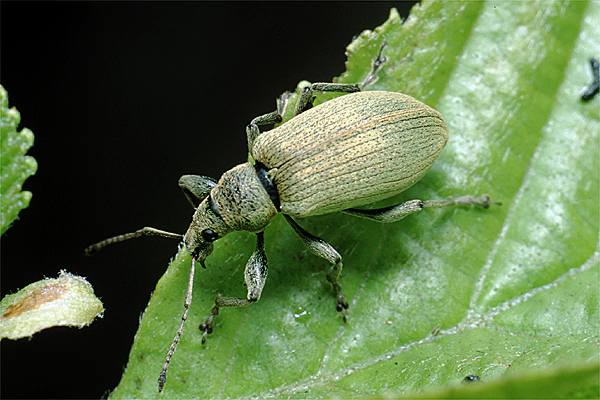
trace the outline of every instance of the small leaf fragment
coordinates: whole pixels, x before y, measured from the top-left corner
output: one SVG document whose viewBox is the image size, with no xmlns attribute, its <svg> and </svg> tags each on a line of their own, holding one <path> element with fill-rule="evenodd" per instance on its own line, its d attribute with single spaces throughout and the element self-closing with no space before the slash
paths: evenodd
<svg viewBox="0 0 600 400">
<path fill-rule="evenodd" d="M 8 104 L 8 96 L 6 91 L 0 84 L 0 236 L 6 231 L 17 217 L 20 211 L 28 206 L 32 196 L 31 192 L 21 191 L 24 181 L 37 171 L 37 163 L 34 157 L 24 155 L 33 144 L 34 138 L 33 133 L 25 127 L 20 132 L 16 131 L 20 121 L 20 114 L 14 107 L 9 109 Z"/>
<path fill-rule="evenodd" d="M 94 294 L 91 284 L 83 278 L 69 273 L 65 271 L 61 271 L 58 278 L 47 278 L 29 285 L 16 293 L 4 297 L 0 303 L 0 338 L 17 339 L 30 336 L 44 329 L 55 326 L 75 326 L 81 328 L 88 325 L 97 317 L 101 317 L 104 310 L 102 303 Z"/>
</svg>

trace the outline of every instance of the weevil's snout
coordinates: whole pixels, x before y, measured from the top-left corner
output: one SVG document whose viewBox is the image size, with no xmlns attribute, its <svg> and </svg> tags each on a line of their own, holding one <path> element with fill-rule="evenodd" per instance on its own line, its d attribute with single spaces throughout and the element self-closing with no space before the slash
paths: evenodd
<svg viewBox="0 0 600 400">
<path fill-rule="evenodd" d="M 228 233 L 230 230 L 217 211 L 217 207 L 213 203 L 210 194 L 200 203 L 193 216 L 192 221 L 184 237 L 184 242 L 187 249 L 193 257 L 203 265 L 204 260 L 211 254 L 213 247 L 213 242 Z"/>
</svg>

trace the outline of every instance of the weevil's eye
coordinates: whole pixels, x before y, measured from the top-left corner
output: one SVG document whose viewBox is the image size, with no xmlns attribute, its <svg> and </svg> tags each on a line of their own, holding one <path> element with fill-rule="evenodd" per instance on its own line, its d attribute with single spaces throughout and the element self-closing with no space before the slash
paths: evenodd
<svg viewBox="0 0 600 400">
<path fill-rule="evenodd" d="M 201 235 L 205 242 L 213 242 L 219 238 L 219 236 L 217 233 L 210 229 L 205 229 L 201 231 Z"/>
</svg>

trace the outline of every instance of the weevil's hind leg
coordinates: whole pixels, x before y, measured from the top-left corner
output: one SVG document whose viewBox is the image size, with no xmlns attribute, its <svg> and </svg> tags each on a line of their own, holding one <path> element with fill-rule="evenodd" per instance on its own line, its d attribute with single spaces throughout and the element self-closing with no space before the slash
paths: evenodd
<svg viewBox="0 0 600 400">
<path fill-rule="evenodd" d="M 303 88 L 295 110 L 294 116 L 299 114 L 311 108 L 314 98 L 314 91 L 327 92 L 334 92 L 351 93 L 361 91 L 359 85 L 353 84 L 331 83 L 313 83 Z"/>
<path fill-rule="evenodd" d="M 273 112 L 259 116 L 255 118 L 247 125 L 246 129 L 248 150 L 251 155 L 252 152 L 253 144 L 257 137 L 263 132 L 273 125 L 282 121 L 282 117 L 278 110 Z"/>
<path fill-rule="evenodd" d="M 184 235 L 169 232 L 150 227 L 145 227 L 134 232 L 124 234 L 112 237 L 99 242 L 89 246 L 84 250 L 86 255 L 89 255 L 96 252 L 109 245 L 116 243 L 122 242 L 127 240 L 141 237 L 146 236 L 160 236 L 162 237 L 181 240 Z"/>
<path fill-rule="evenodd" d="M 172 357 L 182 336 L 185 324 L 192 301 L 193 286 L 195 270 L 195 261 L 193 258 L 192 261 L 189 274 L 188 283 L 184 305 L 184 310 L 181 318 L 179 327 L 167 353 L 158 381 L 158 387 L 160 393 L 163 390 L 166 380 L 167 371 Z"/>
<path fill-rule="evenodd" d="M 330 244 L 306 231 L 295 221 L 289 215 L 283 215 L 294 230 L 300 237 L 304 243 L 312 253 L 328 261 L 332 266 L 327 275 L 327 279 L 332 286 L 336 297 L 336 310 L 342 313 L 343 322 L 347 322 L 346 311 L 349 305 L 344 296 L 339 281 L 342 270 L 342 257 Z"/>
<path fill-rule="evenodd" d="M 193 206 L 195 209 L 206 197 L 217 183 L 213 178 L 199 175 L 182 175 L 179 180 L 179 185 L 188 200 Z"/>
<path fill-rule="evenodd" d="M 395 222 L 401 220 L 409 215 L 417 213 L 427 208 L 437 208 L 453 206 L 477 206 L 488 209 L 491 204 L 501 205 L 497 202 L 492 202 L 489 196 L 484 195 L 482 196 L 463 196 L 454 198 L 437 200 L 412 200 L 404 202 L 400 204 L 380 209 L 348 209 L 343 211 L 344 213 L 385 223 Z"/>
<path fill-rule="evenodd" d="M 247 299 L 231 297 L 226 297 L 218 294 L 210 314 L 205 321 L 200 325 L 200 329 L 203 333 L 202 342 L 204 343 L 208 334 L 212 333 L 214 324 L 214 319 L 219 313 L 220 308 L 225 307 L 237 307 L 246 306 L 259 300 L 266 281 L 268 269 L 267 264 L 267 260 L 264 248 L 264 233 L 260 231 L 257 235 L 257 240 L 256 249 L 246 264 L 245 273 L 245 282 L 247 289 Z"/>
</svg>

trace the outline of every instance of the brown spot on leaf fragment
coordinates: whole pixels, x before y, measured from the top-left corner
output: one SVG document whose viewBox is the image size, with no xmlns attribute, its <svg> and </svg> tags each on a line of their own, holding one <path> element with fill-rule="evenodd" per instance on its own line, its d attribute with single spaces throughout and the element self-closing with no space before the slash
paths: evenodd
<svg viewBox="0 0 600 400">
<path fill-rule="evenodd" d="M 7 318 L 19 316 L 25 312 L 33 310 L 44 304 L 58 299 L 65 294 L 67 288 L 66 284 L 58 282 L 52 282 L 45 286 L 36 289 L 28 296 L 9 306 L 7 308 L 2 317 Z"/>
</svg>

